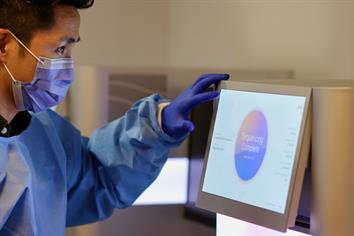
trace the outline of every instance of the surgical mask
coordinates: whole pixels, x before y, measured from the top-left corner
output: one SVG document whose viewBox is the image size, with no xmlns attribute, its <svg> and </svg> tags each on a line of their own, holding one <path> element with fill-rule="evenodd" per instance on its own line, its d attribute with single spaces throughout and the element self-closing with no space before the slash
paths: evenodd
<svg viewBox="0 0 354 236">
<path fill-rule="evenodd" d="M 12 74 L 6 64 L 3 64 L 12 80 L 12 85 L 15 102 L 17 109 L 21 111 L 28 110 L 26 111 L 39 112 L 45 110 L 58 104 L 63 101 L 72 82 L 74 77 L 74 69 L 73 60 L 70 58 L 66 58 L 52 59 L 44 57 L 38 57 L 31 51 L 13 34 L 9 31 L 12 36 L 38 61 L 32 82 L 25 82 L 17 81 Z"/>
</svg>

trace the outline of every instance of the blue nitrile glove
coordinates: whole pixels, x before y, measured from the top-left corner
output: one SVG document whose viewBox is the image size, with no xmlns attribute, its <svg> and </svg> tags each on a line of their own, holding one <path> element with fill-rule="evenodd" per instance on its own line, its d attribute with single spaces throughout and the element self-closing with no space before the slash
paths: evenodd
<svg viewBox="0 0 354 236">
<path fill-rule="evenodd" d="M 192 122 L 188 119 L 189 114 L 192 108 L 197 105 L 214 99 L 219 96 L 220 91 L 213 91 L 205 92 L 208 87 L 223 80 L 227 80 L 230 76 L 227 74 L 206 74 L 201 76 L 189 87 L 183 92 L 165 108 L 162 112 L 162 130 L 170 136 L 176 138 L 180 138 L 194 130 L 194 126 Z"/>
</svg>

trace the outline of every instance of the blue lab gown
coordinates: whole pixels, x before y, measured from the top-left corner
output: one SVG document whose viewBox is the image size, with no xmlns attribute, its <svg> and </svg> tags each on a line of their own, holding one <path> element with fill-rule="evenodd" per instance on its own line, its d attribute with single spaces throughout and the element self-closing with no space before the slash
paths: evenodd
<svg viewBox="0 0 354 236">
<path fill-rule="evenodd" d="M 139 101 L 121 118 L 95 131 L 91 138 L 84 137 L 68 122 L 50 110 L 32 115 L 31 125 L 21 135 L 9 138 L 0 138 L 0 235 L 30 236 L 28 235 L 45 236 L 65 235 L 65 227 L 89 223 L 104 219 L 110 216 L 115 208 L 124 208 L 131 205 L 140 194 L 155 180 L 167 158 L 169 149 L 180 144 L 184 140 L 177 140 L 163 133 L 157 121 L 157 104 L 163 100 L 159 95 L 153 95 Z"/>
</svg>

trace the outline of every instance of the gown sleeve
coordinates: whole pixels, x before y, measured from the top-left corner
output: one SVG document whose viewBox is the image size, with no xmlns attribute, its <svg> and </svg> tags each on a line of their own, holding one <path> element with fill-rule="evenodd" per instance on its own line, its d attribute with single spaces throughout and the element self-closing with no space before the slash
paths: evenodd
<svg viewBox="0 0 354 236">
<path fill-rule="evenodd" d="M 67 157 L 67 222 L 67 226 L 74 226 L 93 222 L 107 218 L 113 213 L 114 208 L 124 208 L 130 206 L 139 196 L 157 177 L 167 159 L 169 149 L 179 145 L 185 137 L 176 140 L 163 132 L 160 127 L 157 120 L 158 104 L 164 101 L 162 97 L 156 94 L 136 102 L 130 110 L 122 117 L 95 131 L 90 138 L 84 137 L 69 123 L 56 125 L 61 137 Z M 62 118 L 57 122 L 63 122 Z"/>
</svg>

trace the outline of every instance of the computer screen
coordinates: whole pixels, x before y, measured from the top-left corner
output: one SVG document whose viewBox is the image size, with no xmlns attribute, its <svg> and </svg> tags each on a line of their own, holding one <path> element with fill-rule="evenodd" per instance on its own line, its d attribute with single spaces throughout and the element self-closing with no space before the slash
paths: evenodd
<svg viewBox="0 0 354 236">
<path fill-rule="evenodd" d="M 297 205 L 299 201 L 303 177 L 307 161 L 308 153 L 301 156 L 301 150 L 308 110 L 308 105 L 312 89 L 287 86 L 265 85 L 254 83 L 228 82 L 222 85 L 216 113 L 214 117 L 212 131 L 210 133 L 202 181 L 199 194 L 198 205 L 222 213 L 225 206 L 229 206 L 225 213 L 230 212 L 231 216 L 238 216 L 278 230 L 284 231 L 289 225 L 290 210 L 297 214 L 297 209 L 291 209 L 291 203 Z M 261 217 L 267 215 L 275 222 L 269 222 Z M 294 183 L 297 176 L 298 183 Z M 231 212 L 232 207 L 236 212 Z"/>
<path fill-rule="evenodd" d="M 206 172 L 203 187 L 203 191 L 281 213 L 284 213 L 294 161 L 296 149 L 305 102 L 305 97 L 229 90 L 222 89 L 219 103 Z M 287 104 L 280 110 L 281 104 Z"/>
</svg>

